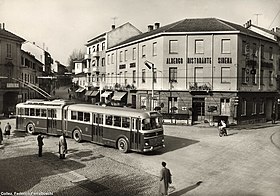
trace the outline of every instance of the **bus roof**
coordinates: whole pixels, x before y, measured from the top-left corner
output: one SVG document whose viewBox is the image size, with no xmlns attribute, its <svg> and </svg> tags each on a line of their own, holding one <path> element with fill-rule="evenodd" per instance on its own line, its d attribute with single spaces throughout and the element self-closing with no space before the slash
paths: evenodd
<svg viewBox="0 0 280 196">
<path fill-rule="evenodd" d="M 61 107 L 65 105 L 73 104 L 75 103 L 68 100 L 58 99 L 52 100 L 36 99 L 31 99 L 33 100 L 28 100 L 25 102 L 17 104 L 17 107 L 19 107 L 32 106 L 30 105 L 35 106 L 45 106 L 43 107 L 50 106 L 61 106 Z"/>
<path fill-rule="evenodd" d="M 94 105 L 88 104 L 74 104 L 68 106 L 68 109 L 76 111 L 89 112 L 93 112 L 107 114 L 123 116 L 134 117 L 148 118 L 149 117 L 152 115 L 159 116 L 161 116 L 158 112 L 154 111 L 147 111 L 138 109 L 126 108 L 117 107 L 101 106 Z"/>
</svg>

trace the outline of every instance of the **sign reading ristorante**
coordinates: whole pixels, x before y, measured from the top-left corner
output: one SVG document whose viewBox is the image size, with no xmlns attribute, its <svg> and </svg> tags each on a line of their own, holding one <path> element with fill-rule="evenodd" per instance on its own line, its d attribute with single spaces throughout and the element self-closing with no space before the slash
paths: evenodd
<svg viewBox="0 0 280 196">
<path fill-rule="evenodd" d="M 210 58 L 212 57 L 195 57 L 197 58 L 193 57 L 195 58 L 188 58 L 188 64 L 210 64 L 212 59 Z"/>
</svg>

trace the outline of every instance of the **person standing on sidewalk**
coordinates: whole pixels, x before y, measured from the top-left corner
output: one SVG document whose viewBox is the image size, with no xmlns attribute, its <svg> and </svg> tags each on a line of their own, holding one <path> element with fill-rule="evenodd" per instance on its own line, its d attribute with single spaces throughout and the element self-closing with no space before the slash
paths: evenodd
<svg viewBox="0 0 280 196">
<path fill-rule="evenodd" d="M 160 196 L 165 195 L 163 196 L 168 195 L 168 192 L 169 184 L 173 183 L 172 182 L 171 176 L 172 176 L 170 171 L 167 167 L 166 169 L 166 163 L 164 162 L 162 162 L 162 167 L 163 167 L 160 172 L 160 181 L 159 194 Z"/>
<path fill-rule="evenodd" d="M 3 141 L 3 135 L 1 127 L 1 121 L 0 124 L 0 145 L 2 145 Z"/>
<path fill-rule="evenodd" d="M 67 144 L 65 134 L 64 132 L 61 137 L 60 135 L 59 142 L 59 149 L 60 159 L 65 159 L 65 156 L 67 152 Z"/>
<path fill-rule="evenodd" d="M 11 126 L 8 121 L 4 129 L 5 134 L 4 132 L 5 138 L 7 136 L 9 140 L 11 130 Z"/>
<path fill-rule="evenodd" d="M 38 144 L 39 148 L 38 156 L 41 157 L 42 157 L 42 150 L 43 144 L 44 146 L 43 139 L 44 138 L 40 133 L 37 137 Z"/>
</svg>

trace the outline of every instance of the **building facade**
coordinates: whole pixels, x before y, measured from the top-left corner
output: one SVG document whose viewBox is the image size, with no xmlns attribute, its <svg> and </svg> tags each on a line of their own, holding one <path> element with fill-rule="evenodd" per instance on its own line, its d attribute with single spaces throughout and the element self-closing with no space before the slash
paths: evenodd
<svg viewBox="0 0 280 196">
<path fill-rule="evenodd" d="M 228 118 L 228 123 L 243 124 L 263 122 L 271 119 L 271 115 L 275 107 L 278 94 L 277 87 L 277 75 L 279 75 L 279 46 L 276 41 L 261 35 L 242 26 L 218 19 L 212 18 L 203 19 L 186 19 L 161 27 L 157 22 L 153 28 L 149 27 L 149 31 L 131 38 L 106 50 L 106 85 L 114 89 L 116 85 L 125 87 L 134 86 L 132 90 L 127 90 L 128 95 L 127 102 L 134 108 L 159 109 L 166 117 L 185 120 L 189 119 L 193 122 L 200 121 L 212 122 L 219 118 Z"/>
</svg>

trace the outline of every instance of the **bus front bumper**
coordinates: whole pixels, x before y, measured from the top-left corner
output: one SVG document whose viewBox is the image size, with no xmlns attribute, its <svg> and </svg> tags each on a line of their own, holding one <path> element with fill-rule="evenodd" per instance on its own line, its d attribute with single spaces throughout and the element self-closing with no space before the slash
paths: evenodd
<svg viewBox="0 0 280 196">
<path fill-rule="evenodd" d="M 143 151 L 144 152 L 148 152 L 160 149 L 165 147 L 164 143 L 163 145 L 158 146 L 154 147 L 153 146 L 144 148 Z"/>
</svg>

